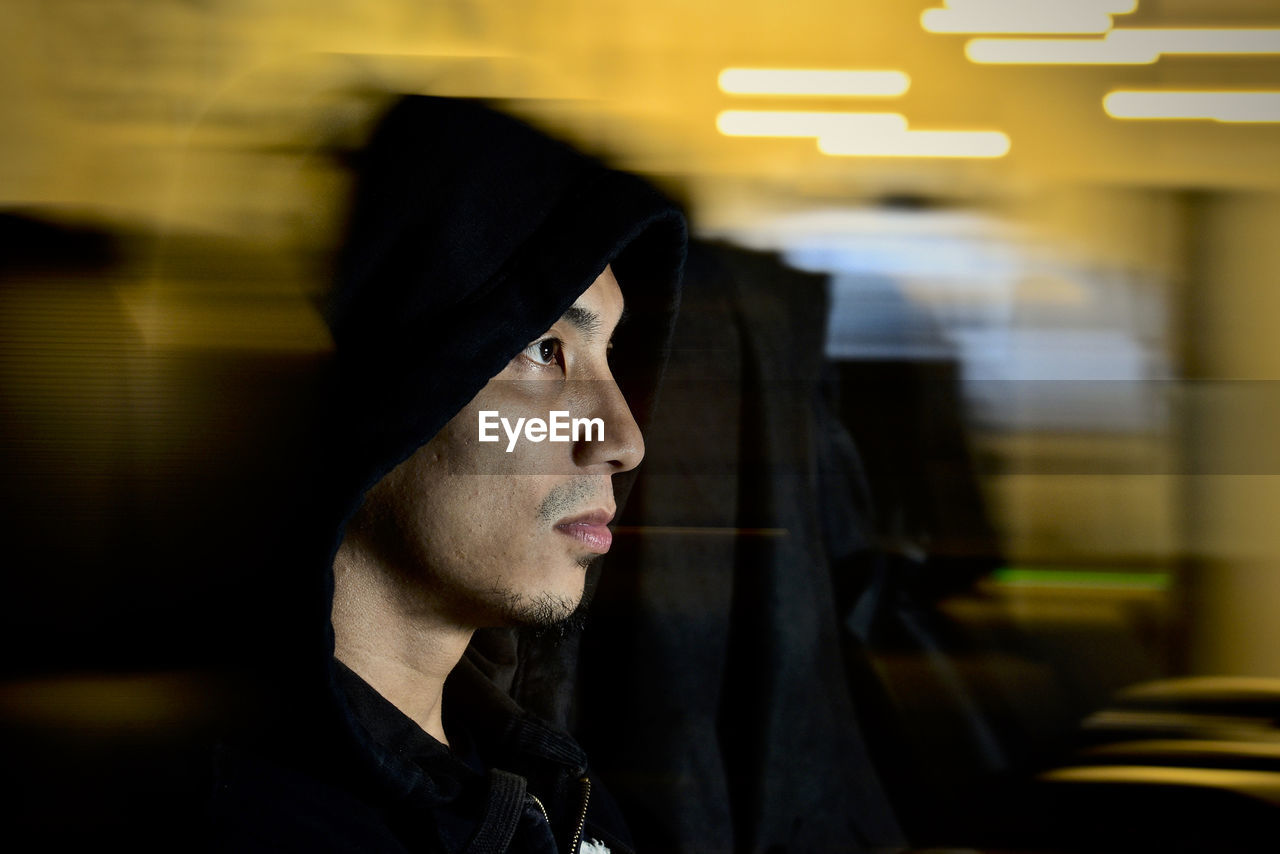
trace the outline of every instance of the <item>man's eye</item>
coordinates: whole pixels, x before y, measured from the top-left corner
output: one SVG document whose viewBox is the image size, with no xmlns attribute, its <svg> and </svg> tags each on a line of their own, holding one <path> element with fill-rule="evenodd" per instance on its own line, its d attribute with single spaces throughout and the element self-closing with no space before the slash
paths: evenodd
<svg viewBox="0 0 1280 854">
<path fill-rule="evenodd" d="M 536 364 L 544 366 L 550 366 L 558 361 L 562 350 L 562 342 L 555 338 L 545 338 L 531 344 L 524 350 L 524 355 Z"/>
</svg>

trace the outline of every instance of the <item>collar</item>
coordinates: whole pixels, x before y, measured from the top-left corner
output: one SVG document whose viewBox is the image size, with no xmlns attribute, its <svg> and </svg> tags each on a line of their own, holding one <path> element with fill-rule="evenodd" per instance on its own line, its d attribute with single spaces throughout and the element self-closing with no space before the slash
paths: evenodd
<svg viewBox="0 0 1280 854">
<path fill-rule="evenodd" d="M 576 780 L 586 773 L 585 753 L 568 734 L 527 713 L 488 678 L 470 655 L 464 657 L 450 674 L 444 688 L 444 724 L 454 748 L 441 744 L 340 661 L 334 660 L 335 679 L 348 708 L 352 727 L 379 779 L 403 799 L 455 800 L 466 789 L 481 782 L 484 769 L 497 768 L 525 777 L 533 791 L 552 796 L 569 780 Z"/>
</svg>

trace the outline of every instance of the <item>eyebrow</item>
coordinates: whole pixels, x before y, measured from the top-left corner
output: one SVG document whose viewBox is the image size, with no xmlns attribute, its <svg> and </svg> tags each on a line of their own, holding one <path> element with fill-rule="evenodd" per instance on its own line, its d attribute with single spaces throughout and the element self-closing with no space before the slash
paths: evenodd
<svg viewBox="0 0 1280 854">
<path fill-rule="evenodd" d="M 599 314 L 575 304 L 569 307 L 562 316 L 562 319 L 572 325 L 589 342 L 594 341 L 602 326 L 602 320 Z M 628 312 L 625 305 L 623 311 L 613 331 L 621 327 L 628 317 Z"/>
</svg>

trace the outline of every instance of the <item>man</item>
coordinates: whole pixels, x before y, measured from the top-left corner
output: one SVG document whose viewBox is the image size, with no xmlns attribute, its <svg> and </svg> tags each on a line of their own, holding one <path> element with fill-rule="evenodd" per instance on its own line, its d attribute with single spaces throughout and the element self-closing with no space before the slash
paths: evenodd
<svg viewBox="0 0 1280 854">
<path fill-rule="evenodd" d="M 556 627 L 577 614 L 596 558 L 608 551 L 622 478 L 639 464 L 645 449 L 636 416 L 651 397 L 674 308 L 685 238 L 683 218 L 660 194 L 633 177 L 610 170 L 523 124 L 474 102 L 409 96 L 381 121 L 364 153 L 330 316 L 336 347 L 333 393 L 316 459 L 312 518 L 325 528 L 326 558 L 312 573 L 325 587 L 284 585 L 311 615 L 289 622 L 268 662 L 277 696 L 254 737 L 221 752 L 214 806 L 218 845 L 225 850 L 392 851 L 627 851 L 625 827 L 569 734 L 520 709 L 507 693 L 513 675 L 470 645 L 477 628 Z"/>
<path fill-rule="evenodd" d="M 337 658 L 444 745 L 449 741 L 441 722 L 441 696 L 445 679 L 456 666 L 477 627 L 514 625 L 552 626 L 571 618 L 582 598 L 587 565 L 611 546 L 609 523 L 617 510 L 610 476 L 632 470 L 644 455 L 643 440 L 609 367 L 610 340 L 623 311 L 623 297 L 608 267 L 555 324 L 511 360 L 439 433 L 383 478 L 366 495 L 335 556 L 334 624 Z M 580 430 L 579 441 L 534 441 L 503 435 L 499 443 L 477 441 L 480 413 L 500 413 L 509 425 L 567 411 L 603 423 L 599 439 Z"/>
</svg>

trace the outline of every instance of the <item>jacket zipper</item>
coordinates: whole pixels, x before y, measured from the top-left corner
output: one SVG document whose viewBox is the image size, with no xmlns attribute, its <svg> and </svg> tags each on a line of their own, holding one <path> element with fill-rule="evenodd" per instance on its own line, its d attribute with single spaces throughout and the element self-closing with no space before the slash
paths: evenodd
<svg viewBox="0 0 1280 854">
<path fill-rule="evenodd" d="M 584 776 L 579 781 L 582 793 L 582 803 L 578 821 L 567 854 L 577 854 L 584 830 L 591 789 L 591 783 L 589 778 Z M 549 816 L 544 806 L 538 797 L 531 792 L 527 794 L 539 809 L 549 827 L 551 826 Z"/>
<path fill-rule="evenodd" d="M 584 829 L 591 789 L 591 783 L 589 777 L 583 776 L 579 781 L 582 788 L 582 805 L 577 826 L 570 845 L 567 854 L 577 854 Z"/>
<path fill-rule="evenodd" d="M 549 828 L 551 825 L 548 814 L 539 798 L 534 794 L 530 792 L 527 797 L 531 798 L 542 814 Z"/>
</svg>

